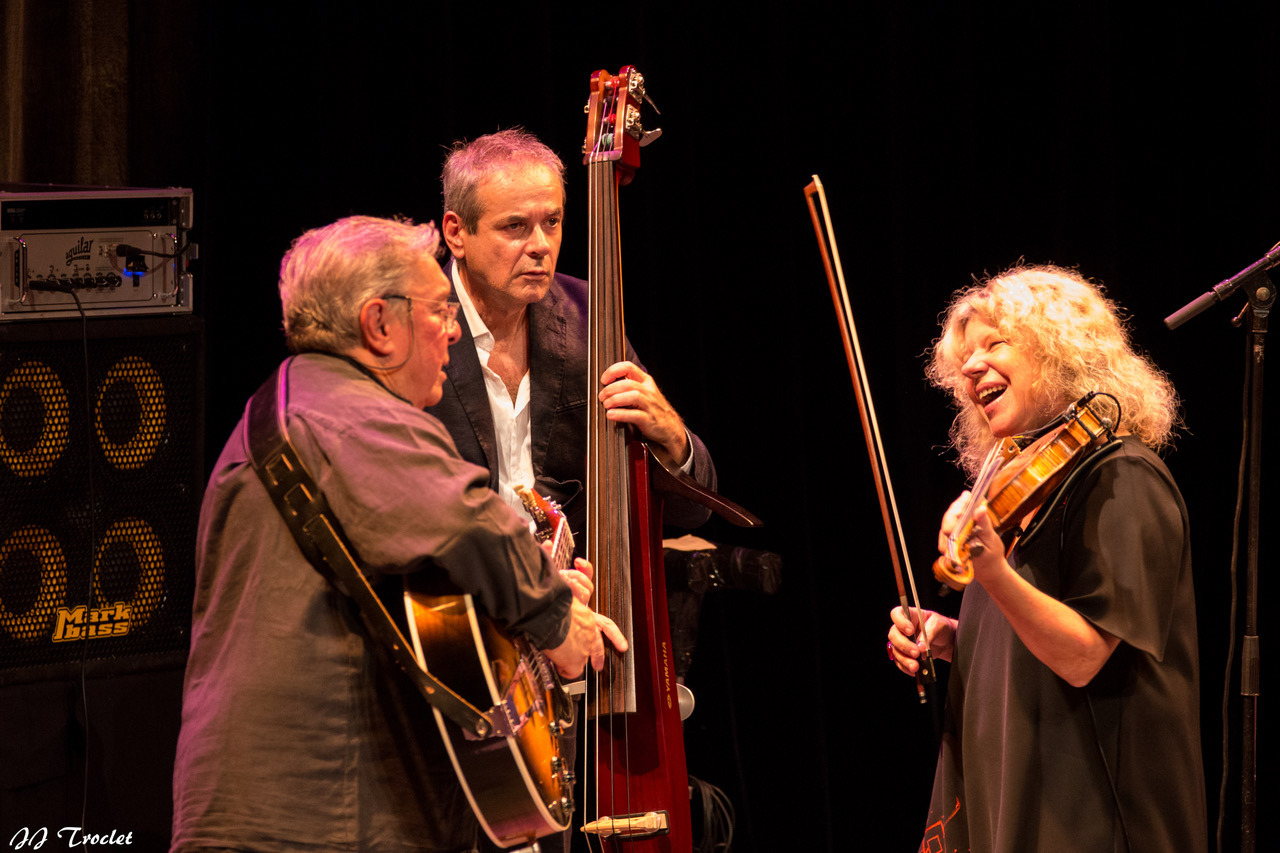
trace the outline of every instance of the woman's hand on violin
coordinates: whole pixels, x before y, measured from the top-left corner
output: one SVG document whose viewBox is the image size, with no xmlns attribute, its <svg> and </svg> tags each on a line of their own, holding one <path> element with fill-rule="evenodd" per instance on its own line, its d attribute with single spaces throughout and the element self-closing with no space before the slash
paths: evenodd
<svg viewBox="0 0 1280 853">
<path fill-rule="evenodd" d="M 984 578 L 992 578 L 996 573 L 1012 571 L 1004 557 L 1004 544 L 997 532 L 984 503 L 973 513 L 971 526 L 967 532 L 960 531 L 964 536 L 964 549 L 973 568 L 975 580 L 981 583 Z M 957 528 L 971 498 L 970 492 L 964 491 L 949 508 L 944 515 L 938 538 L 938 549 L 944 555 L 948 555 L 948 538 Z"/>
<path fill-rule="evenodd" d="M 1031 653 L 1064 680 L 1076 687 L 1087 685 L 1106 662 L 1118 644 L 1118 639 L 1089 622 L 1073 609 L 1036 588 L 1010 566 L 1005 557 L 1004 548 L 984 504 L 973 516 L 973 527 L 968 539 L 969 556 L 973 569 L 973 580 L 982 585 Z M 940 545 L 945 550 L 945 537 L 955 527 L 967 496 L 963 495 L 944 515 Z"/>
<path fill-rule="evenodd" d="M 933 611 L 912 608 L 910 616 L 900 605 L 890 612 L 891 626 L 888 635 L 888 651 L 895 665 L 904 673 L 915 677 L 919 668 L 918 658 L 927 647 L 935 659 L 951 661 L 958 621 Z M 923 619 L 923 636 L 917 636 L 917 626 L 911 616 L 918 614 Z"/>
</svg>

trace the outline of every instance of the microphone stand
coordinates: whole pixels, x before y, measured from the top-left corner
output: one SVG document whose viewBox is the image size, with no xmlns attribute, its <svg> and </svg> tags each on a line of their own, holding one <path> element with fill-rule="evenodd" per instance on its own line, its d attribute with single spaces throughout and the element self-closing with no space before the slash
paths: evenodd
<svg viewBox="0 0 1280 853">
<path fill-rule="evenodd" d="M 1276 290 L 1266 271 L 1280 263 L 1279 244 L 1260 260 L 1168 317 L 1164 322 L 1172 330 L 1237 289 L 1244 289 L 1249 305 L 1231 322 L 1240 327 L 1246 314 L 1252 318 L 1250 329 L 1251 353 L 1248 427 L 1246 452 L 1248 461 L 1245 635 L 1242 646 L 1240 694 L 1242 698 L 1241 815 L 1241 851 L 1252 853 L 1256 848 L 1257 707 L 1260 690 L 1260 656 L 1257 620 L 1259 517 L 1261 488 L 1262 414 L 1266 333 L 1269 314 L 1276 297 Z"/>
</svg>

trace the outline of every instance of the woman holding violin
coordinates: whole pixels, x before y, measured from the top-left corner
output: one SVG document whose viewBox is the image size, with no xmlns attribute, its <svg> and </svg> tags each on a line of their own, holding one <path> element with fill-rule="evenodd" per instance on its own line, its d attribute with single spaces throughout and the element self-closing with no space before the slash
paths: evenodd
<svg viewBox="0 0 1280 853">
<path fill-rule="evenodd" d="M 1187 515 L 1179 490 L 1155 451 L 1169 444 L 1179 405 L 1168 377 L 1132 348 L 1115 306 L 1074 270 L 1024 265 L 957 293 L 950 305 L 928 369 L 931 382 L 950 393 L 959 410 L 950 434 L 963 466 L 975 478 L 993 448 L 1003 443 L 1013 460 L 999 464 L 1035 471 L 1049 452 L 1033 437 L 1078 413 L 1074 403 L 1097 391 L 1087 408 L 1103 412 L 1104 433 L 1077 450 L 1068 477 L 1047 482 L 1001 518 L 993 492 L 961 496 L 943 518 L 939 548 L 973 572 L 957 619 L 923 610 L 920 632 L 900 607 L 891 612 L 888 653 L 900 670 L 914 676 L 922 648 L 951 663 L 947 715 L 923 851 L 1204 851 L 1208 842 L 1199 734 L 1197 642 Z"/>
</svg>

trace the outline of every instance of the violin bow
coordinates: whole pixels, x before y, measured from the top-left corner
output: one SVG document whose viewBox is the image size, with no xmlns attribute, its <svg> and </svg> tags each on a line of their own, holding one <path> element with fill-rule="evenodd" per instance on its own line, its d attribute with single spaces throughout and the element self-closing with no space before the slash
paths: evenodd
<svg viewBox="0 0 1280 853">
<path fill-rule="evenodd" d="M 813 174 L 805 193 L 842 336 L 880 507 L 901 606 L 905 614 L 914 621 L 918 636 L 923 638 L 925 647 L 918 662 L 917 693 L 922 704 L 927 701 L 924 686 L 935 681 L 934 665 L 920 612 L 919 599 L 905 544 L 900 520 L 865 368 L 825 193 L 819 177 Z"/>
</svg>

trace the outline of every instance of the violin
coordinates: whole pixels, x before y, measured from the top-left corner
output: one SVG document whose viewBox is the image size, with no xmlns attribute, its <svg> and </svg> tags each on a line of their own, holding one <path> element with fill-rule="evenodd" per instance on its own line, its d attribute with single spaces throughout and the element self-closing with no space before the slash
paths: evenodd
<svg viewBox="0 0 1280 853">
<path fill-rule="evenodd" d="M 945 553 L 936 560 L 933 566 L 935 577 L 952 589 L 960 591 L 973 579 L 972 559 L 983 554 L 984 547 L 973 535 L 975 515 L 984 506 L 998 535 L 1016 532 L 1008 547 L 1024 534 L 1019 525 L 1037 510 L 1083 461 L 1115 440 L 1114 424 L 1119 422 L 1119 402 L 1108 393 L 1091 392 L 1073 404 L 1039 436 L 1020 436 L 1005 438 L 992 449 L 980 472 L 961 515 L 947 540 Z M 1098 397 L 1108 398 L 1117 407 L 1114 420 L 1094 408 Z"/>
</svg>

